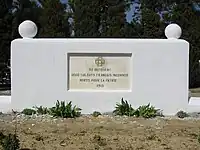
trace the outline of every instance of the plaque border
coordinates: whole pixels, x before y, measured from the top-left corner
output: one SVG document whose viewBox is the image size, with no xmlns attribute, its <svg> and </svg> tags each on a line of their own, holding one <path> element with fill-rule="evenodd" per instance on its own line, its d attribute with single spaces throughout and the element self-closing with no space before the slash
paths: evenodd
<svg viewBox="0 0 200 150">
<path fill-rule="evenodd" d="M 121 91 L 122 92 L 126 91 L 128 92 L 132 92 L 132 81 L 133 75 L 132 77 L 133 73 L 133 54 L 131 52 L 121 53 L 102 53 L 96 52 L 98 53 L 92 52 L 75 52 L 77 53 L 72 52 L 68 52 L 67 54 L 66 52 L 66 59 L 67 57 L 66 62 L 67 60 L 66 65 L 67 63 L 65 70 L 66 68 L 67 82 L 67 91 L 74 92 L 72 91 L 77 92 L 103 92 L 101 91 L 106 92 L 117 92 Z M 128 90 L 112 90 L 98 89 L 100 90 L 96 89 L 70 89 L 70 57 L 74 57 L 72 56 L 89 57 L 130 57 L 130 69 L 131 67 L 130 74 L 130 89 Z"/>
</svg>

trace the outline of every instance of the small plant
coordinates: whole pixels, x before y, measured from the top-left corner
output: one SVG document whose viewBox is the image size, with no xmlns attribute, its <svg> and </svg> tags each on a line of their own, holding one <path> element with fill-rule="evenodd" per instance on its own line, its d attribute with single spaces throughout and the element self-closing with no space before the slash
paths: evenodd
<svg viewBox="0 0 200 150">
<path fill-rule="evenodd" d="M 93 117 L 97 117 L 101 115 L 101 113 L 97 111 L 94 111 L 92 114 Z"/>
<path fill-rule="evenodd" d="M 15 134 L 7 134 L 9 135 L 4 135 L 0 142 L 2 143 L 0 143 L 2 146 L 3 150 L 18 150 L 20 147 L 20 142 L 17 135 Z"/>
<path fill-rule="evenodd" d="M 36 110 L 28 108 L 25 108 L 22 112 L 23 114 L 28 115 L 36 114 Z"/>
<path fill-rule="evenodd" d="M 35 106 L 34 108 L 36 109 L 36 113 L 41 115 L 46 114 L 50 113 L 49 112 L 49 109 L 46 107 L 41 106 L 39 107 Z"/>
<path fill-rule="evenodd" d="M 183 118 L 188 117 L 190 116 L 185 112 L 183 111 L 178 111 L 180 112 L 177 112 L 176 116 L 179 118 Z"/>
<path fill-rule="evenodd" d="M 4 135 L 1 131 L 0 134 L 0 145 L 2 146 L 3 150 L 19 150 L 20 146 L 20 141 L 17 135 L 17 121 L 16 121 L 14 134 L 9 133 L 8 135 Z M 13 119 L 17 119 L 17 118 L 16 114 L 17 115 L 16 111 L 14 111 L 12 110 L 15 115 Z"/>
<path fill-rule="evenodd" d="M 125 116 L 123 115 L 129 116 L 133 116 L 134 114 L 134 109 L 132 107 L 126 100 L 124 101 L 122 97 L 121 102 L 121 104 L 117 103 L 119 104 L 116 104 L 115 110 L 112 112 L 116 115 Z"/>
<path fill-rule="evenodd" d="M 56 106 L 51 108 L 50 109 L 50 114 L 54 116 L 55 117 L 69 118 L 73 118 L 78 117 L 81 115 L 81 109 L 75 106 L 73 108 L 71 100 L 69 103 L 65 104 L 65 101 L 61 101 L 60 103 L 57 99 Z"/>
<path fill-rule="evenodd" d="M 103 138 L 99 135 L 95 135 L 94 134 L 93 141 L 99 145 L 100 146 L 106 146 L 107 145 L 106 141 L 107 140 Z"/>
<path fill-rule="evenodd" d="M 198 143 L 200 143 L 200 133 L 197 137 Z"/>
<path fill-rule="evenodd" d="M 5 137 L 5 136 L 1 131 L 0 134 L 0 143 L 1 145 L 2 141 Z"/>
<path fill-rule="evenodd" d="M 121 104 L 117 104 L 117 106 L 116 106 L 114 111 L 112 112 L 116 115 L 124 116 L 122 115 L 131 116 L 139 117 L 148 118 L 152 118 L 158 116 L 163 116 L 162 111 L 158 109 L 154 109 L 156 108 L 152 106 L 150 106 L 150 102 L 148 105 L 145 105 L 141 106 L 135 110 L 132 107 L 126 100 L 124 101 L 122 97 L 121 102 Z"/>
<path fill-rule="evenodd" d="M 199 144 L 200 144 L 200 133 L 194 136 L 196 137 Z"/>
<path fill-rule="evenodd" d="M 156 113 L 160 110 L 156 109 L 154 108 L 156 107 L 150 106 L 150 103 L 147 105 L 140 106 L 138 109 L 137 108 L 134 114 L 136 117 L 152 118 L 157 116 L 158 113 Z"/>
</svg>

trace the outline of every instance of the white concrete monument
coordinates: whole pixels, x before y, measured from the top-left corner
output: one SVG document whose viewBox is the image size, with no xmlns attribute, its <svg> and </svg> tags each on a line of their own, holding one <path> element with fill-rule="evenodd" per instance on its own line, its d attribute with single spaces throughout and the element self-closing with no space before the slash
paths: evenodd
<svg viewBox="0 0 200 150">
<path fill-rule="evenodd" d="M 189 43 L 183 39 L 178 39 L 181 35 L 181 29 L 177 24 L 172 24 L 166 27 L 165 34 L 168 39 L 76 39 L 58 39 L 54 38 L 50 39 L 39 39 L 33 38 L 37 33 L 37 27 L 32 21 L 25 21 L 19 27 L 19 32 L 23 39 L 12 40 L 11 49 L 12 88 L 11 99 L 11 107 L 16 110 L 21 110 L 24 108 L 41 105 L 49 107 L 53 106 L 57 100 L 64 100 L 69 101 L 83 109 L 81 113 L 91 113 L 94 111 L 106 112 L 114 110 L 116 102 L 120 102 L 122 97 L 127 100 L 135 107 L 150 103 L 156 107 L 162 109 L 165 114 L 171 115 L 180 110 L 188 111 L 188 99 Z"/>
</svg>

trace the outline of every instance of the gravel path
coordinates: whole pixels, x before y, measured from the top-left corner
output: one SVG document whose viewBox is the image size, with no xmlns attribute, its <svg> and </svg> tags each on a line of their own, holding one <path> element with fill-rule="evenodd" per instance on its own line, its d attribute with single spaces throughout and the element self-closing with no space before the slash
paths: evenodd
<svg viewBox="0 0 200 150">
<path fill-rule="evenodd" d="M 38 115 L 36 114 L 32 115 L 28 116 L 30 115 L 19 114 L 15 115 L 10 113 L 11 114 L 0 114 L 0 121 L 11 122 L 14 120 L 16 120 L 20 122 L 24 122 L 29 120 L 43 122 L 51 122 L 52 120 L 55 121 L 61 121 L 66 119 L 61 118 L 57 118 L 46 114 L 44 115 Z M 176 116 L 172 116 L 158 117 L 150 119 L 149 120 L 165 119 L 166 120 L 192 120 L 190 121 L 200 120 L 200 113 L 196 112 L 188 114 L 191 116 L 183 118 L 179 118 Z M 96 118 L 102 119 L 106 119 L 105 118 L 118 121 L 119 120 L 124 121 L 131 118 L 135 118 L 134 117 L 120 116 L 115 116 L 110 113 L 109 115 L 101 115 Z M 83 118 L 92 119 L 95 118 L 91 115 L 84 115 L 84 114 L 79 118 Z"/>
</svg>

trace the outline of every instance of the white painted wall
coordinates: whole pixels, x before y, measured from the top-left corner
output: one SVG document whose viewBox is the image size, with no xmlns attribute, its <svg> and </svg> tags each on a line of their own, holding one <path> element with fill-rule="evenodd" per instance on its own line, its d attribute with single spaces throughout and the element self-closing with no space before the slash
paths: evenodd
<svg viewBox="0 0 200 150">
<path fill-rule="evenodd" d="M 11 100 L 12 108 L 18 110 L 36 105 L 41 105 L 49 107 L 53 105 L 58 100 L 72 101 L 73 104 L 78 106 L 83 109 L 82 113 L 90 113 L 94 111 L 106 112 L 114 109 L 116 102 L 120 102 L 122 97 L 127 100 L 135 107 L 150 103 L 158 108 L 162 109 L 164 113 L 170 115 L 175 113 L 180 110 L 184 110 L 187 111 L 188 103 L 188 79 L 189 43 L 186 41 L 172 38 L 174 32 L 169 39 L 35 39 L 27 38 L 13 40 L 11 46 L 11 58 L 12 80 L 12 95 Z M 131 71 L 132 75 L 131 90 L 127 91 L 67 91 L 67 63 L 66 56 L 69 53 L 132 53 L 131 65 L 132 65 Z"/>
</svg>

